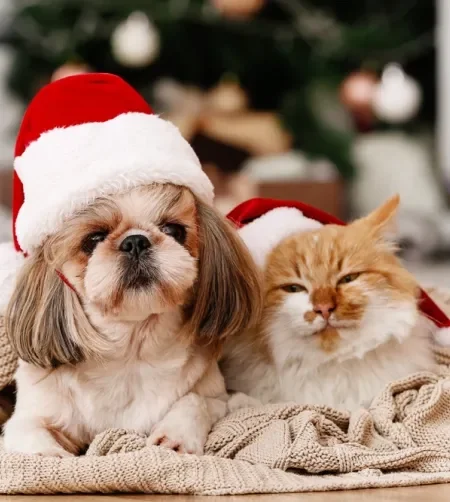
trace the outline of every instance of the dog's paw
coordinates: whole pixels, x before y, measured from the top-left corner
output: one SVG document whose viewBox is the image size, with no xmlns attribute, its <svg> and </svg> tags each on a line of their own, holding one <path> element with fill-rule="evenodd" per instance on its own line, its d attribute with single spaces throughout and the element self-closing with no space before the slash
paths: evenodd
<svg viewBox="0 0 450 502">
<path fill-rule="evenodd" d="M 9 437 L 5 434 L 5 450 L 12 453 L 18 453 L 32 455 L 61 458 L 75 456 L 71 453 L 70 453 L 60 446 L 46 430 L 38 430 L 33 433 L 26 434 L 21 437 Z"/>
<path fill-rule="evenodd" d="M 147 445 L 155 445 L 167 448 L 175 451 L 179 453 L 185 453 L 189 454 L 202 455 L 204 450 L 204 446 L 207 438 L 207 433 L 203 427 L 187 426 L 187 424 L 168 422 L 163 421 L 156 425 L 153 430 L 147 441 Z"/>
</svg>

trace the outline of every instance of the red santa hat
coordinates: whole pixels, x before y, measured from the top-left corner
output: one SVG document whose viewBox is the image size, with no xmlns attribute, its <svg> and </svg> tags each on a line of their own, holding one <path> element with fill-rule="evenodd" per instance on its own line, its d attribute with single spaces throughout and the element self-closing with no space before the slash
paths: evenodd
<svg viewBox="0 0 450 502">
<path fill-rule="evenodd" d="M 174 125 L 156 116 L 143 98 L 118 76 L 92 73 L 67 77 L 45 86 L 32 101 L 23 118 L 16 144 L 13 179 L 13 243 L 0 245 L 0 314 L 8 302 L 18 269 L 22 266 L 24 253 L 29 254 L 42 244 L 46 238 L 58 232 L 69 217 L 101 196 L 119 193 L 137 186 L 155 183 L 169 183 L 187 187 L 197 196 L 208 204 L 212 204 L 214 194 L 212 184 L 202 169 L 196 154 Z"/>
<path fill-rule="evenodd" d="M 229 213 L 227 217 L 239 228 L 240 235 L 250 251 L 257 265 L 263 269 L 267 257 L 274 248 L 286 238 L 294 234 L 319 228 L 325 224 L 346 225 L 341 220 L 321 210 L 300 202 L 259 198 L 255 198 L 241 204 Z M 450 320 L 447 316 L 425 291 L 421 289 L 420 308 L 424 315 L 434 322 L 436 326 L 435 339 L 442 345 L 450 346 Z"/>
</svg>

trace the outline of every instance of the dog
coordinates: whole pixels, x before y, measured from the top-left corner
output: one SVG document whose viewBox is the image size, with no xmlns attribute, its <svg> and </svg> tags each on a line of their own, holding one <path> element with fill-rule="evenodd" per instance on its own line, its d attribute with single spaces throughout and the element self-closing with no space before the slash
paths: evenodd
<svg viewBox="0 0 450 502">
<path fill-rule="evenodd" d="M 246 329 L 259 318 L 261 306 L 261 288 L 258 273 L 248 252 L 230 224 L 186 187 L 156 183 L 138 187 L 115 195 L 101 197 L 69 218 L 62 229 L 48 238 L 25 262 L 6 312 L 6 327 L 9 339 L 20 358 L 16 376 L 17 400 L 14 413 L 4 428 L 4 444 L 7 451 L 38 455 L 63 457 L 80 454 L 98 433 L 110 428 L 125 428 L 147 435 L 149 445 L 159 445 L 182 453 L 201 454 L 212 425 L 225 414 L 227 403 L 226 389 L 217 363 L 224 340 Z"/>
</svg>

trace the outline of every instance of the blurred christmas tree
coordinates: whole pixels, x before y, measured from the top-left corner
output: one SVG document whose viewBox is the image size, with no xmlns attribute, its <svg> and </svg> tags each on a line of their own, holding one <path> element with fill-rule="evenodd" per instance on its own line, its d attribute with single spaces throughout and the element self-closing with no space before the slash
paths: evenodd
<svg viewBox="0 0 450 502">
<path fill-rule="evenodd" d="M 350 146 L 354 135 L 363 127 L 372 127 L 375 119 L 359 90 L 371 85 L 373 74 L 379 74 L 387 63 L 398 62 L 418 83 L 403 111 L 397 109 L 391 117 L 394 122 L 407 122 L 407 128 L 433 119 L 434 59 L 433 44 L 434 2 L 410 0 L 150 0 L 14 0 L 13 18 L 4 24 L 3 41 L 16 49 L 16 56 L 9 80 L 11 88 L 25 101 L 29 100 L 40 86 L 49 81 L 55 70 L 60 67 L 60 75 L 90 69 L 120 74 L 142 93 L 151 103 L 156 104 L 155 85 L 162 77 L 170 78 L 181 84 L 207 90 L 215 87 L 227 75 L 232 74 L 246 92 L 249 110 L 274 112 L 292 138 L 292 145 L 309 155 L 330 159 L 345 177 L 351 176 Z M 328 104 L 328 99 L 340 94 L 345 105 L 346 116 Z M 419 115 L 413 116 L 418 106 L 420 88 L 425 99 Z M 383 111 L 387 101 L 382 99 L 379 118 L 390 119 Z M 388 99 L 396 105 L 395 95 L 390 95 Z"/>
</svg>

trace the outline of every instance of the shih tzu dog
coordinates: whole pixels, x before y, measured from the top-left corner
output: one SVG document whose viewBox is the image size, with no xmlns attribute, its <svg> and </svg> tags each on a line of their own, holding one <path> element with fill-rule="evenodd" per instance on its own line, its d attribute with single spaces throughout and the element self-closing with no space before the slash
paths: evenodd
<svg viewBox="0 0 450 502">
<path fill-rule="evenodd" d="M 101 197 L 69 218 L 62 229 L 47 239 L 27 260 L 21 271 L 6 314 L 8 336 L 20 359 L 16 379 L 18 391 L 15 411 L 4 428 L 5 449 L 16 452 L 62 457 L 80 453 L 98 433 L 110 428 L 124 428 L 148 435 L 148 445 L 159 445 L 181 452 L 201 454 L 210 428 L 226 412 L 226 390 L 217 362 L 223 340 L 243 330 L 257 318 L 260 304 L 258 275 L 250 257 L 231 226 L 187 188 L 170 184 L 149 184 L 115 195 Z"/>
</svg>

